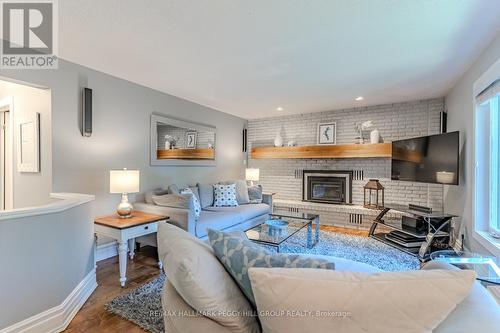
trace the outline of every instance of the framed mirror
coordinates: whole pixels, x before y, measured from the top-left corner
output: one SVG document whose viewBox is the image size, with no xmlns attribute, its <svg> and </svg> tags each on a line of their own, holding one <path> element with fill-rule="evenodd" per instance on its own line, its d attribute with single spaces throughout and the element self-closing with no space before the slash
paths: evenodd
<svg viewBox="0 0 500 333">
<path fill-rule="evenodd" d="M 151 165 L 155 166 L 168 165 L 199 166 L 212 166 L 216 164 L 216 128 L 212 126 L 200 124 L 173 118 L 164 115 L 153 113 L 151 116 Z"/>
</svg>

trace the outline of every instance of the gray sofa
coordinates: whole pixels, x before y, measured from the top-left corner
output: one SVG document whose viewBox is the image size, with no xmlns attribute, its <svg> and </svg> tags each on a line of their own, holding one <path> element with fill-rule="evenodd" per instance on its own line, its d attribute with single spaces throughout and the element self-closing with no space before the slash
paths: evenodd
<svg viewBox="0 0 500 333">
<path fill-rule="evenodd" d="M 170 217 L 169 223 L 173 224 L 201 239 L 207 239 L 207 229 L 210 228 L 218 230 L 228 230 L 226 231 L 239 230 L 244 231 L 249 229 L 264 222 L 272 211 L 272 195 L 262 194 L 262 203 L 248 204 L 242 204 L 236 207 L 218 207 L 208 206 L 203 208 L 198 219 L 195 218 L 194 208 L 187 209 L 161 206 L 145 202 L 143 197 L 141 201 L 133 203 L 135 209 L 155 214 L 166 215 Z M 151 242 L 143 238 L 141 243 L 152 245 Z"/>
<path fill-rule="evenodd" d="M 168 265 L 170 259 L 181 257 L 185 260 L 197 263 L 197 267 L 203 272 L 195 272 L 196 276 L 203 276 L 202 285 L 211 290 L 216 287 L 220 289 L 226 287 L 230 290 L 229 285 L 221 287 L 221 274 L 227 274 L 223 267 L 219 265 L 210 247 L 172 226 L 162 223 L 158 229 L 158 239 L 160 259 L 167 263 L 165 267 L 166 275 L 173 277 L 176 268 Z M 500 325 L 500 309 L 495 300 L 480 283 L 475 282 L 469 294 L 448 316 L 433 332 L 440 333 L 498 332 Z M 260 329 L 246 330 L 232 326 L 222 325 L 219 321 L 201 315 L 198 311 L 203 311 L 203 309 L 194 309 L 182 296 L 183 291 L 178 291 L 171 282 L 167 279 L 164 285 L 161 296 L 164 313 L 169 314 L 164 316 L 165 331 L 172 333 L 260 333 Z M 326 257 L 335 262 L 335 270 L 340 271 L 367 272 L 379 272 L 380 270 L 370 265 L 340 258 Z M 458 269 L 453 266 L 441 263 L 430 262 L 422 269 Z M 232 299 L 243 297 L 242 292 L 238 295 L 233 290 Z M 177 313 L 197 314 L 188 316 L 178 316 Z M 428 304 L 428 309 L 432 312 L 432 305 Z M 227 309 L 231 312 L 235 309 Z"/>
</svg>

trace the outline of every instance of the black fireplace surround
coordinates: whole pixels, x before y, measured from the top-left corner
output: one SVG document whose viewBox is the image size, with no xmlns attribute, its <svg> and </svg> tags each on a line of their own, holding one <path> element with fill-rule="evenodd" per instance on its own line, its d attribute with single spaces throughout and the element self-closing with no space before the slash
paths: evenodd
<svg viewBox="0 0 500 333">
<path fill-rule="evenodd" d="M 352 181 L 353 171 L 323 170 L 303 170 L 303 201 L 334 204 L 348 204 L 352 203 Z"/>
</svg>

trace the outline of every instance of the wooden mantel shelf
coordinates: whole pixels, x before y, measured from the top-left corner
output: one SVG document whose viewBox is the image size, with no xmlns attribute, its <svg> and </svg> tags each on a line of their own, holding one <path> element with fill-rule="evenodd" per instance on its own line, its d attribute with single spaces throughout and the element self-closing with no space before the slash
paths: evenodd
<svg viewBox="0 0 500 333">
<path fill-rule="evenodd" d="M 318 158 L 390 158 L 392 153 L 392 145 L 389 143 L 382 143 L 378 144 L 359 144 L 337 145 L 293 146 L 295 147 L 260 147 L 252 148 L 251 153 L 251 157 L 254 159 L 295 159 Z"/>
<path fill-rule="evenodd" d="M 175 159 L 198 160 L 213 160 L 215 157 L 215 149 L 205 148 L 199 148 L 195 149 L 168 149 L 170 150 L 161 149 L 157 150 L 157 159 Z"/>
</svg>

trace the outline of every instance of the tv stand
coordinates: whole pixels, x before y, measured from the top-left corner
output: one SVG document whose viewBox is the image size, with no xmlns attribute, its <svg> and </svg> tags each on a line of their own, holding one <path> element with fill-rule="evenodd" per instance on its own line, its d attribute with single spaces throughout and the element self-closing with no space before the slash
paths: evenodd
<svg viewBox="0 0 500 333">
<path fill-rule="evenodd" d="M 411 210 L 419 211 L 425 213 L 432 213 L 432 208 L 429 207 L 421 206 L 413 204 L 408 204 L 408 209 Z"/>
<path fill-rule="evenodd" d="M 438 211 L 433 211 L 424 207 L 411 205 L 405 206 L 406 205 L 388 204 L 380 213 L 373 222 L 369 232 L 369 236 L 379 241 L 396 248 L 402 251 L 415 256 L 422 262 L 428 261 L 431 253 L 438 250 L 449 249 L 451 237 L 451 222 L 453 218 L 458 216 Z M 415 247 L 404 246 L 399 243 L 389 240 L 386 236 L 389 232 L 376 232 L 379 225 L 398 231 L 401 233 L 418 238 L 422 240 L 422 245 Z M 384 219 L 385 215 L 391 210 L 398 211 L 407 216 L 422 218 L 426 226 L 425 230 L 419 230 L 403 225 L 402 220 L 392 218 Z"/>
</svg>

